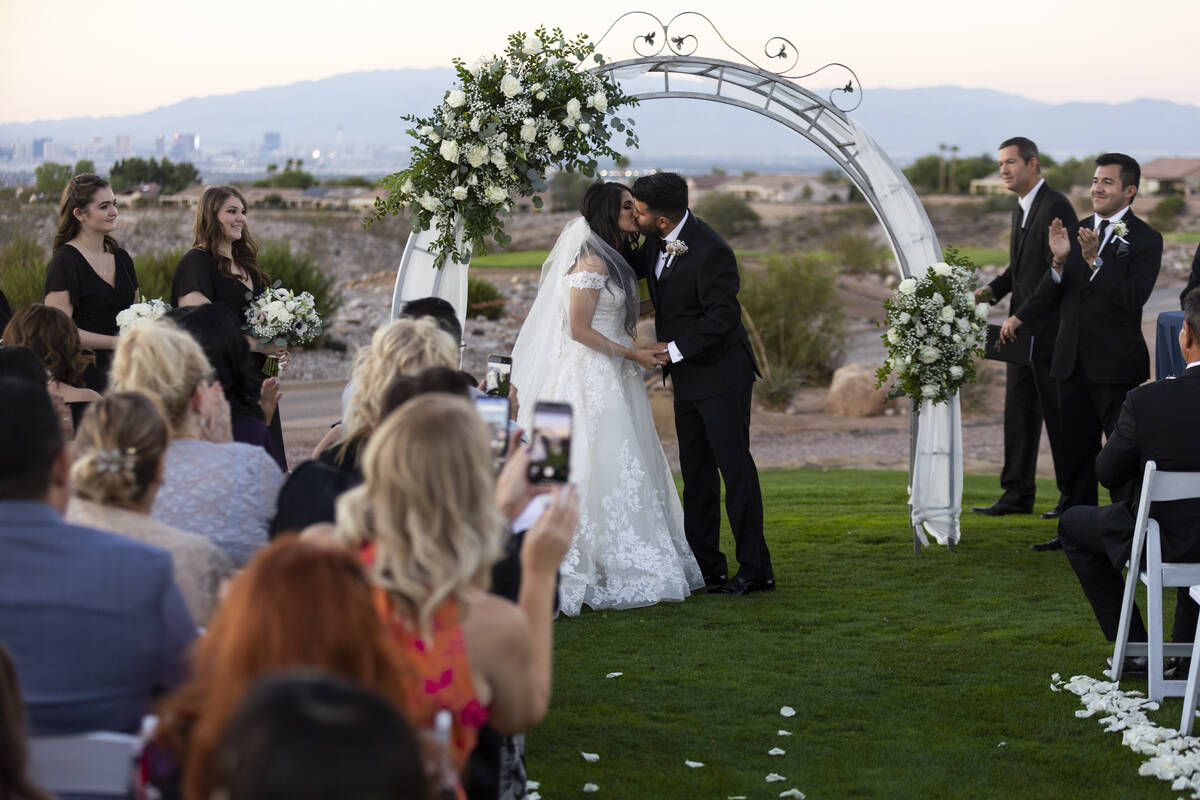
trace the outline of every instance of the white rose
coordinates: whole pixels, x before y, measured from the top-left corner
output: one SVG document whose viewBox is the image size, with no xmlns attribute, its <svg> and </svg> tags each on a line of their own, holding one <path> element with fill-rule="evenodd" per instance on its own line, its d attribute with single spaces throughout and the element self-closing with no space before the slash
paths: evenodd
<svg viewBox="0 0 1200 800">
<path fill-rule="evenodd" d="M 420 128 L 418 132 L 420 136 L 427 137 L 431 136 L 433 133 L 433 126 L 425 125 Z"/>
<path fill-rule="evenodd" d="M 975 310 L 976 317 L 982 320 L 987 318 L 989 309 L 988 303 L 980 303 L 976 305 Z"/>
<path fill-rule="evenodd" d="M 901 312 L 898 318 L 899 324 L 907 324 L 911 319 L 911 315 L 907 312 Z"/>
<path fill-rule="evenodd" d="M 507 200 L 508 194 L 503 188 L 494 185 L 488 187 L 486 191 L 486 199 L 493 204 L 499 204 Z"/>
<path fill-rule="evenodd" d="M 925 336 L 926 330 L 925 326 L 921 322 L 917 322 L 914 327 L 914 331 L 918 337 Z"/>
<path fill-rule="evenodd" d="M 934 304 L 938 305 L 942 305 L 946 302 L 943 297 L 939 292 L 935 292 L 930 299 Z"/>
<path fill-rule="evenodd" d="M 438 211 L 441 207 L 441 202 L 431 194 L 426 192 L 418 200 L 419 204 L 425 209 L 430 212 Z"/>
<path fill-rule="evenodd" d="M 536 38 L 531 38 L 524 43 L 522 50 L 527 55 L 535 55 L 542 49 L 541 44 Z"/>
<path fill-rule="evenodd" d="M 452 140 L 444 140 L 440 146 L 440 154 L 444 159 L 453 163 L 457 163 L 459 159 L 459 147 L 456 141 Z"/>
<path fill-rule="evenodd" d="M 929 346 L 925 346 L 920 349 L 919 357 L 922 362 L 928 364 L 936 362 L 940 357 L 940 353 L 937 348 Z"/>
<path fill-rule="evenodd" d="M 941 327 L 941 332 L 943 336 L 949 336 L 951 332 L 950 324 L 943 324 L 942 329 Z"/>
<path fill-rule="evenodd" d="M 924 384 L 921 388 L 922 396 L 928 398 L 934 398 L 938 393 L 938 387 L 932 384 Z"/>
<path fill-rule="evenodd" d="M 522 91 L 522 86 L 519 80 L 511 74 L 505 74 L 501 80 L 500 85 L 501 92 L 509 99 L 513 98 Z"/>
<path fill-rule="evenodd" d="M 888 342 L 893 345 L 898 343 L 902 339 L 900 332 L 893 328 L 888 330 L 886 335 Z"/>
<path fill-rule="evenodd" d="M 607 108 L 607 96 L 602 92 L 598 92 L 589 99 L 589 104 L 601 113 L 605 113 Z"/>
<path fill-rule="evenodd" d="M 556 135 L 551 135 L 547 142 L 547 146 L 550 152 L 555 155 L 562 151 L 564 148 L 562 138 Z"/>
<path fill-rule="evenodd" d="M 545 91 L 538 91 L 535 95 L 536 99 L 540 101 L 545 100 L 547 95 Z"/>
<path fill-rule="evenodd" d="M 949 374 L 951 378 L 957 380 L 962 378 L 964 371 L 961 366 L 956 365 L 950 367 Z"/>
<path fill-rule="evenodd" d="M 440 135 L 434 132 L 429 135 L 430 141 L 435 144 L 441 141 Z"/>
<path fill-rule="evenodd" d="M 475 145 L 470 150 L 467 156 L 468 163 L 474 168 L 478 168 L 487 161 L 489 153 L 488 148 L 483 145 Z"/>
<path fill-rule="evenodd" d="M 932 265 L 931 269 L 937 276 L 948 276 L 951 272 L 951 267 L 943 262 L 939 262 Z"/>
<path fill-rule="evenodd" d="M 473 117 L 469 123 L 469 127 L 472 132 L 478 132 L 481 127 L 481 120 L 477 117 Z"/>
<path fill-rule="evenodd" d="M 491 155 L 491 161 L 493 165 L 499 169 L 504 169 L 507 165 L 507 161 L 504 153 L 499 150 L 494 150 Z"/>
<path fill-rule="evenodd" d="M 407 178 L 403 184 L 400 191 L 405 195 L 411 195 L 413 191 L 414 187 L 411 178 Z"/>
<path fill-rule="evenodd" d="M 530 91 L 536 92 L 542 89 L 542 85 L 539 81 L 530 87 Z"/>
<path fill-rule="evenodd" d="M 964 340 L 960 334 L 954 333 L 951 338 L 954 343 L 958 344 L 962 344 Z"/>
<path fill-rule="evenodd" d="M 586 123 L 580 123 L 578 126 L 578 130 L 583 134 L 587 134 L 590 132 L 591 128 L 590 124 Z"/>
<path fill-rule="evenodd" d="M 533 142 L 536 138 L 537 130 L 535 120 L 531 118 L 526 118 L 523 123 L 519 134 L 522 141 L 529 143 Z"/>
<path fill-rule="evenodd" d="M 457 200 L 463 200 L 467 198 L 468 194 L 468 189 L 464 186 L 456 186 L 452 191 L 453 198 Z"/>
<path fill-rule="evenodd" d="M 917 284 L 916 280 L 910 277 L 901 281 L 898 287 L 899 292 L 904 295 L 911 295 L 915 292 Z"/>
<path fill-rule="evenodd" d="M 579 118 L 581 115 L 581 104 L 578 99 L 572 98 L 567 102 L 566 109 L 568 118 L 573 119 Z"/>
<path fill-rule="evenodd" d="M 946 322 L 952 322 L 955 318 L 955 312 L 953 307 L 948 305 L 943 307 L 941 314 L 941 319 Z"/>
<path fill-rule="evenodd" d="M 473 173 L 469 175 L 467 182 L 469 186 L 475 186 L 478 182 L 478 177 Z"/>
<path fill-rule="evenodd" d="M 970 324 L 966 318 L 960 316 L 957 320 L 956 324 L 959 330 L 965 332 L 970 328 Z"/>
<path fill-rule="evenodd" d="M 463 106 L 466 101 L 465 93 L 460 90 L 453 90 L 448 95 L 445 102 L 450 108 L 457 108 Z"/>
</svg>

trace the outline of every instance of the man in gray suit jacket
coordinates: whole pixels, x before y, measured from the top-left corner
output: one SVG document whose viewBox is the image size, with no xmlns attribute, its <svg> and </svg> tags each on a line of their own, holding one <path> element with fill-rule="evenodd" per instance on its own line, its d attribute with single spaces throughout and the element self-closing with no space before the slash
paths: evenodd
<svg viewBox="0 0 1200 800">
<path fill-rule="evenodd" d="M 33 733 L 44 735 L 105 731 L 136 732 L 155 695 L 176 685 L 183 675 L 185 652 L 197 631 L 174 581 L 170 556 L 163 550 L 116 535 L 65 523 L 62 515 L 69 500 L 71 456 L 44 385 L 0 377 L 0 512 L 0 639 L 15 661 Z"/>
</svg>

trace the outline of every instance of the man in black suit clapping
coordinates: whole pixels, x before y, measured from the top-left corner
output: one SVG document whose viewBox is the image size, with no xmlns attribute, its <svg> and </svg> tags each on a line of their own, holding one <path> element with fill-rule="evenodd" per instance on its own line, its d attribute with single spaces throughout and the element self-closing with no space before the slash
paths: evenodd
<svg viewBox="0 0 1200 800">
<path fill-rule="evenodd" d="M 1094 461 L 1101 448 L 1101 435 L 1111 435 L 1127 393 L 1149 377 L 1149 353 L 1141 330 L 1142 310 L 1154 287 L 1161 264 L 1163 237 L 1133 213 L 1130 206 L 1138 190 L 1140 167 L 1132 157 L 1111 152 L 1097 157 L 1091 192 L 1094 214 L 1069 229 L 1059 218 L 1050 223 L 1049 244 L 1054 260 L 1035 294 L 1003 324 L 1001 338 L 1012 338 L 1020 324 L 1036 321 L 1058 308 L 1061 318 L 1051 366 L 1051 376 L 1058 381 L 1063 429 L 1062 468 L 1067 494 L 1062 506 L 1097 505 L 1098 495 Z M 1109 486 L 1113 501 L 1129 498 L 1134 487 Z M 1041 550 L 1060 549 L 1058 537 L 1032 548 Z"/>
<path fill-rule="evenodd" d="M 1036 488 L 1035 477 L 1042 426 L 1044 421 L 1053 457 L 1060 496 L 1057 506 L 1042 517 L 1058 518 L 1065 487 L 1061 472 L 1061 426 L 1057 386 L 1050 375 L 1053 347 L 1060 317 L 1055 310 L 1028 326 L 1033 335 L 1033 356 L 1029 364 L 1007 364 L 1004 418 L 1004 463 L 999 478 L 1004 493 L 992 506 L 971 508 L 973 512 L 993 516 L 1030 513 L 1033 509 Z M 1036 144 L 1026 137 L 1013 137 L 1001 143 L 998 155 L 1001 177 L 1008 188 L 1020 197 L 1013 211 L 1009 267 L 975 295 L 993 304 L 1011 293 L 1010 310 L 1014 315 L 1033 294 L 1050 267 L 1051 255 L 1048 243 L 1049 222 L 1056 217 L 1074 225 L 1077 216 L 1066 197 L 1046 183 L 1041 175 L 1039 154 Z"/>
<path fill-rule="evenodd" d="M 1200 291 L 1192 291 L 1185 299 L 1185 322 L 1178 339 L 1188 368 L 1181 376 L 1144 385 L 1129 392 L 1121 407 L 1118 421 L 1096 461 L 1096 473 L 1103 484 L 1111 489 L 1139 483 L 1146 462 L 1154 459 L 1159 469 L 1170 471 L 1200 471 L 1200 353 Z M 1118 628 L 1124 585 L 1121 571 L 1130 555 L 1137 500 L 1136 496 L 1104 507 L 1072 506 L 1059 521 L 1059 538 L 1107 639 L 1114 642 Z M 1150 513 L 1160 526 L 1164 561 L 1200 561 L 1200 501 L 1182 501 L 1155 505 Z M 1198 610 L 1185 587 L 1178 590 L 1174 627 L 1174 641 L 1191 641 L 1195 631 Z M 1131 620 L 1130 641 L 1146 641 L 1146 631 L 1139 612 Z M 1144 668 L 1144 659 L 1131 667 Z"/>
</svg>

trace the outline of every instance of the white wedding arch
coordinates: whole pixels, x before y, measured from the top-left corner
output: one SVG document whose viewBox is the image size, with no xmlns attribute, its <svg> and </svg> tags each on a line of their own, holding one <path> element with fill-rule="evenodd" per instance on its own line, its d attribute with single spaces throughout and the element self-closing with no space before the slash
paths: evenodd
<svg viewBox="0 0 1200 800">
<path fill-rule="evenodd" d="M 855 74 L 842 64 L 830 64 L 803 75 L 790 74 L 800 51 L 787 39 L 776 36 L 765 42 L 764 56 L 788 64 L 784 69 L 766 70 L 727 43 L 708 18 L 696 12 L 683 12 L 664 22 L 649 12 L 630 12 L 619 17 L 597 43 L 597 50 L 619 26 L 650 22 L 650 33 L 637 33 L 632 40 L 633 57 L 592 67 L 592 71 L 616 78 L 626 93 L 643 101 L 662 98 L 703 100 L 738 107 L 779 122 L 818 147 L 841 168 L 876 214 L 895 255 L 901 279 L 942 259 L 937 236 L 914 190 L 899 168 L 849 113 L 861 100 L 844 110 L 833 99 L 839 95 L 862 97 Z M 962 484 L 961 415 L 957 394 L 948 403 L 936 405 L 924 400 L 912 418 L 910 461 L 910 516 L 916 552 L 929 543 L 926 533 L 952 548 L 959 539 Z M 435 233 L 426 231 L 410 235 L 397 274 L 392 306 L 393 318 L 403 300 L 434 295 L 448 299 L 465 319 L 468 263 L 447 263 L 440 269 L 433 268 L 434 255 L 429 248 Z M 824 98 L 794 82 L 830 68 L 846 70 L 848 81 Z M 744 63 L 697 55 L 701 38 L 684 25 L 704 23 L 727 50 L 740 57 Z M 636 81 L 637 88 L 626 88 L 626 84 Z"/>
</svg>

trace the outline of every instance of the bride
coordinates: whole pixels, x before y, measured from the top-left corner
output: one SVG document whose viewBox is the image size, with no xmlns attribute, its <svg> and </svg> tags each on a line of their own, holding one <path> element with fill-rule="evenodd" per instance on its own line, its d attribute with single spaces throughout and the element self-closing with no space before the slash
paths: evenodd
<svg viewBox="0 0 1200 800">
<path fill-rule="evenodd" d="M 542 269 L 538 294 L 514 346 L 512 382 L 521 393 L 519 424 L 529 432 L 533 408 L 537 400 L 568 402 L 574 411 L 570 472 L 582 500 L 580 520 L 574 540 L 561 566 L 560 607 L 568 615 L 578 614 L 582 607 L 624 609 L 684 598 L 705 582 L 685 538 L 682 506 L 653 422 L 642 373 L 657 366 L 653 354 L 633 347 L 638 305 L 638 286 L 628 260 L 631 239 L 637 236 L 632 195 L 624 185 L 610 182 L 592 184 L 581 201 L 581 216 L 567 223 Z"/>
</svg>

